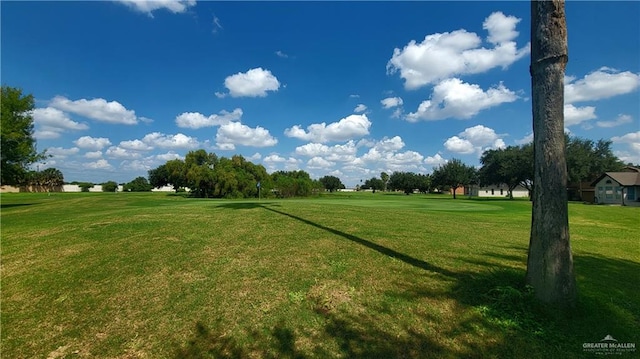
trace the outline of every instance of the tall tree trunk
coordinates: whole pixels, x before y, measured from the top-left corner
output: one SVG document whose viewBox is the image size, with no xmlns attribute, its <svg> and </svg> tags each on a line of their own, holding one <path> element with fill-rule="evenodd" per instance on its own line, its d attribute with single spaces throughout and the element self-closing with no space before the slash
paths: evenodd
<svg viewBox="0 0 640 359">
<path fill-rule="evenodd" d="M 567 170 L 565 154 L 564 117 L 563 113 L 564 101 L 564 80 L 565 67 L 568 60 L 566 20 L 565 21 L 564 0 L 540 1 L 532 0 L 531 5 L 531 57 L 532 101 L 534 144 L 534 177 L 532 223 L 527 265 L 526 282 L 534 288 L 535 296 L 540 300 L 560 308 L 574 307 L 577 298 L 577 294 L 569 234 L 567 194 Z"/>
</svg>

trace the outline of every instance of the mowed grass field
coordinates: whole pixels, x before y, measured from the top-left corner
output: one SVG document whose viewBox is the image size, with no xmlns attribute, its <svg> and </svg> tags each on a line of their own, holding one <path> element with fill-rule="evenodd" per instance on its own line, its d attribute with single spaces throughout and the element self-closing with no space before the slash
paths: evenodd
<svg viewBox="0 0 640 359">
<path fill-rule="evenodd" d="M 583 343 L 598 342 L 608 334 L 622 342 L 640 343 L 640 208 L 570 204 L 570 228 L 580 299 L 577 310 L 559 314 L 536 304 L 524 282 L 532 207 L 529 201 L 451 199 L 447 196 L 347 193 L 293 200 L 204 200 L 164 194 L 105 193 L 59 194 L 3 194 L 1 198 L 1 358 L 466 358 L 580 358 L 590 355 L 583 351 Z M 639 352 L 622 354 L 634 358 Z"/>
</svg>

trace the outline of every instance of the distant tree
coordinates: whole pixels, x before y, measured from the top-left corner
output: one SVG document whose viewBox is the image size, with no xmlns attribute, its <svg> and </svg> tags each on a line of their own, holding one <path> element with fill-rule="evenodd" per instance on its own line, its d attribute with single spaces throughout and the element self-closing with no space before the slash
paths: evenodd
<svg viewBox="0 0 640 359">
<path fill-rule="evenodd" d="M 204 149 L 188 152 L 184 161 L 178 159 L 169 161 L 155 169 L 149 171 L 149 181 L 153 188 L 171 184 L 177 192 L 182 187 L 188 187 L 193 197 L 208 198 L 247 198 L 258 197 L 258 187 L 262 196 L 267 197 L 272 195 L 273 183 L 272 179 L 263 166 L 254 164 L 237 154 L 230 158 L 220 157 L 213 153 L 207 153 Z"/>
<path fill-rule="evenodd" d="M 20 89 L 2 86 L 0 92 L 0 183 L 16 185 L 23 182 L 29 165 L 46 158 L 45 152 L 38 153 L 36 149 L 36 141 L 33 136 L 34 127 L 31 112 L 34 108 L 34 100 L 32 95 L 23 95 Z"/>
<path fill-rule="evenodd" d="M 29 171 L 24 174 L 18 184 L 25 187 L 29 188 L 29 190 L 37 192 L 47 191 L 47 192 L 59 190 L 64 183 L 64 178 L 62 172 L 55 168 L 48 168 L 42 171 Z"/>
<path fill-rule="evenodd" d="M 519 185 L 526 186 L 528 181 L 532 178 L 532 155 L 526 146 L 510 146 L 506 148 L 486 150 L 481 156 L 480 160 L 482 167 L 479 171 L 479 180 L 482 185 L 495 185 L 506 184 L 508 188 L 509 199 L 513 199 L 513 191 L 515 187 Z"/>
<path fill-rule="evenodd" d="M 198 149 L 200 150 L 188 152 L 185 158 L 183 169 L 186 181 L 185 186 L 190 188 L 191 192 L 195 197 L 204 198 L 213 197 L 215 181 L 214 170 L 215 167 L 218 163 L 218 159 L 216 155 L 212 153 L 208 153 L 202 149 Z M 234 187 L 233 182 L 229 186 Z"/>
<path fill-rule="evenodd" d="M 309 196 L 313 191 L 316 185 L 307 172 L 300 170 L 296 171 L 277 171 L 271 174 L 274 188 L 279 197 L 302 197 Z"/>
<path fill-rule="evenodd" d="M 387 184 L 388 186 L 390 175 L 385 172 L 381 172 L 380 177 L 380 178 L 383 183 L 383 190 L 386 191 L 387 191 Z"/>
<path fill-rule="evenodd" d="M 105 192 L 116 192 L 118 187 L 118 185 L 116 182 L 112 181 L 108 181 L 102 184 L 102 191 Z"/>
<path fill-rule="evenodd" d="M 603 173 L 609 171 L 618 171 L 622 169 L 624 165 L 613 153 L 611 149 L 612 141 L 599 139 L 596 143 L 588 139 L 583 139 L 578 137 L 565 135 L 567 171 L 568 182 L 574 184 L 578 184 L 578 199 L 582 199 L 582 182 L 593 180 Z"/>
<path fill-rule="evenodd" d="M 46 187 L 49 191 L 57 189 L 64 185 L 64 178 L 63 173 L 59 170 L 55 168 L 47 168 L 41 172 L 41 179 L 42 185 Z"/>
<path fill-rule="evenodd" d="M 431 177 L 433 186 L 443 189 L 446 188 L 451 188 L 453 191 L 453 198 L 456 199 L 456 190 L 457 188 L 466 186 L 472 183 L 476 177 L 476 171 L 474 167 L 464 164 L 461 160 L 453 158 L 445 164 L 435 169 Z"/>
<path fill-rule="evenodd" d="M 392 190 L 400 190 L 408 195 L 414 192 L 414 190 L 419 189 L 420 183 L 419 176 L 412 172 L 400 172 L 396 171 L 391 174 L 389 180 L 389 188 Z"/>
<path fill-rule="evenodd" d="M 620 171 L 624 166 L 624 162 L 614 155 L 611 148 L 612 144 L 612 140 L 605 140 L 601 139 L 596 142 L 594 149 L 594 163 L 591 169 L 592 179 L 607 171 Z"/>
<path fill-rule="evenodd" d="M 344 189 L 345 187 L 344 185 L 338 177 L 329 175 L 320 178 L 319 181 L 322 185 L 325 190 L 329 190 L 329 192 L 333 192 L 339 189 Z"/>
<path fill-rule="evenodd" d="M 364 182 L 362 186 L 359 188 L 364 189 L 371 189 L 375 194 L 375 191 L 384 189 L 385 185 L 382 179 L 380 178 L 372 177 Z"/>
<path fill-rule="evenodd" d="M 80 186 L 81 192 L 89 192 L 90 190 L 94 185 L 93 183 L 85 182 L 79 182 L 78 184 L 79 188 Z"/>
<path fill-rule="evenodd" d="M 417 189 L 422 193 L 426 193 L 430 191 L 431 189 L 431 176 L 427 174 L 417 174 L 416 177 Z"/>
<path fill-rule="evenodd" d="M 185 162 L 179 159 L 175 159 L 166 162 L 166 163 L 148 172 L 149 182 L 154 188 L 159 188 L 171 184 L 176 192 L 181 188 L 186 187 L 187 182 L 185 168 Z"/>
<path fill-rule="evenodd" d="M 128 192 L 150 192 L 153 187 L 145 177 L 140 176 L 131 181 L 127 183 L 123 186 L 123 191 Z"/>
</svg>

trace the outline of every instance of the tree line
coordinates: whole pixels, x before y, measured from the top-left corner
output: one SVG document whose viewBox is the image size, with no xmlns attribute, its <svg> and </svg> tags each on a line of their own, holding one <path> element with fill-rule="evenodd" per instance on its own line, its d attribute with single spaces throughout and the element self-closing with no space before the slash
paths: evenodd
<svg viewBox="0 0 640 359">
<path fill-rule="evenodd" d="M 202 149 L 188 152 L 184 160 L 179 159 L 171 160 L 148 172 L 149 183 L 150 187 L 161 187 L 171 185 L 177 191 L 188 187 L 192 196 L 202 198 L 253 198 L 261 196 L 268 197 L 304 197 L 323 190 L 333 191 L 344 187 L 340 179 L 334 176 L 325 176 L 317 180 L 312 179 L 308 173 L 302 170 L 288 171 L 279 171 L 269 174 L 262 165 L 257 165 L 247 160 L 242 155 L 235 155 L 230 158 L 224 157 L 219 157 L 214 153 L 208 153 Z"/>
<path fill-rule="evenodd" d="M 534 170 L 534 154 L 533 144 L 528 144 L 484 151 L 480 159 L 481 167 L 477 168 L 464 164 L 461 160 L 454 158 L 446 163 L 435 168 L 432 174 L 418 174 L 411 172 L 395 172 L 390 175 L 381 172 L 380 178 L 373 177 L 365 181 L 361 189 L 402 191 L 409 194 L 415 191 L 423 192 L 434 191 L 447 191 L 452 190 L 455 199 L 457 188 L 471 186 L 507 185 L 509 198 L 513 199 L 513 190 L 518 186 L 524 187 L 531 193 L 533 188 Z M 600 139 L 596 141 L 565 135 L 566 157 L 569 187 L 578 188 L 572 195 L 573 199 L 581 200 L 581 191 L 583 182 L 592 181 L 604 172 L 621 170 L 625 164 L 615 156 L 611 148 L 612 141 Z"/>
</svg>

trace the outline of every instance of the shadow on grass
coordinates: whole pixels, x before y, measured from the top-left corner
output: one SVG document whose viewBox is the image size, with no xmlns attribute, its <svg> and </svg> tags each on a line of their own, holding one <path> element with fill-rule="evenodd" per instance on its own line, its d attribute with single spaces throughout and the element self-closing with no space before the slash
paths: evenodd
<svg viewBox="0 0 640 359">
<path fill-rule="evenodd" d="M 396 259 L 418 268 L 452 277 L 457 276 L 457 273 L 448 270 L 434 265 L 427 262 L 375 243 L 359 237 L 325 226 L 292 214 L 277 210 L 269 207 L 263 206 L 264 209 L 302 222 L 306 224 L 326 231 L 335 235 L 337 235 L 385 255 Z"/>
<path fill-rule="evenodd" d="M 214 328 L 209 328 L 199 321 L 196 325 L 194 336 L 187 344 L 176 351 L 175 356 L 178 359 L 207 358 L 240 359 L 251 357 L 258 357 L 268 359 L 282 358 L 287 359 L 301 359 L 309 357 L 296 348 L 294 332 L 281 323 L 270 329 L 266 335 L 254 331 L 241 341 L 233 337 L 225 336 L 219 325 Z M 315 352 L 314 357 L 321 353 Z M 266 347 L 263 343 L 269 343 Z"/>
<path fill-rule="evenodd" d="M 0 204 L 0 209 L 11 208 L 17 207 L 30 206 L 36 204 L 34 203 L 12 203 L 6 204 L 2 203 L 4 204 Z"/>
<path fill-rule="evenodd" d="M 557 312 L 543 306 L 534 299 L 533 290 L 524 284 L 525 270 L 501 265 L 501 261 L 522 261 L 521 257 L 496 253 L 484 253 L 486 261 L 472 261 L 479 272 L 449 270 L 361 238 L 258 203 L 227 203 L 224 208 L 243 209 L 261 208 L 323 230 L 385 255 L 393 257 L 414 267 L 407 269 L 407 280 L 398 284 L 386 295 L 404 303 L 414 319 L 410 322 L 396 319 L 398 307 L 390 311 L 382 304 L 369 304 L 359 310 L 314 310 L 319 327 L 310 329 L 282 323 L 250 333 L 248 338 L 231 335 L 220 327 L 209 328 L 201 322 L 197 322 L 194 334 L 188 342 L 179 346 L 176 352 L 176 358 L 244 358 L 249 357 L 272 358 L 313 358 L 322 357 L 371 358 L 580 358 L 585 356 L 582 343 L 601 341 L 608 334 L 623 342 L 640 343 L 640 289 L 637 285 L 640 280 L 640 263 L 591 255 L 575 255 L 574 260 L 581 297 L 577 308 L 569 312 Z M 414 308 L 425 298 L 451 300 L 456 303 L 451 316 L 444 319 L 428 311 L 419 311 Z M 446 276 L 451 285 L 446 289 L 430 287 L 416 276 L 415 268 Z M 522 251 L 527 249 L 519 246 L 515 250 Z"/>
<path fill-rule="evenodd" d="M 232 209 L 237 210 L 246 210 L 251 209 L 260 208 L 269 209 L 265 205 L 272 207 L 279 207 L 279 205 L 277 204 L 265 202 L 261 203 L 262 202 L 228 202 L 224 203 L 215 205 L 216 208 Z"/>
</svg>

